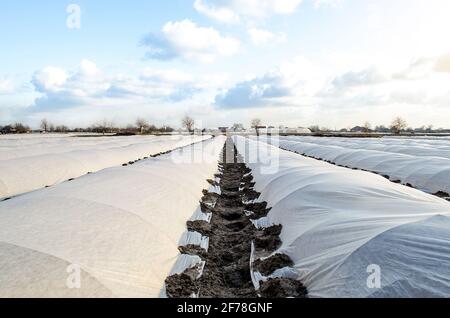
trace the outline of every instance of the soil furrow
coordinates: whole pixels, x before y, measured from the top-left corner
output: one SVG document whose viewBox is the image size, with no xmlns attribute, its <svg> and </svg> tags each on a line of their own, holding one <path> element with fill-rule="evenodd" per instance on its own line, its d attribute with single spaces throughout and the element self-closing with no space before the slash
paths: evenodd
<svg viewBox="0 0 450 318">
<path fill-rule="evenodd" d="M 170 276 L 166 281 L 167 296 L 175 298 L 183 298 L 193 296 L 204 298 L 246 298 L 267 297 L 306 297 L 306 290 L 300 282 L 295 280 L 278 278 L 262 282 L 260 290 L 256 291 L 252 281 L 251 268 L 252 241 L 259 256 L 270 256 L 282 244 L 279 236 L 282 229 L 280 225 L 258 230 L 251 221 L 266 216 L 269 212 L 266 202 L 254 202 L 261 195 L 253 189 L 255 184 L 250 170 L 239 155 L 231 139 L 227 139 L 219 165 L 219 173 L 214 180 L 209 180 L 209 184 L 220 187 L 220 194 L 204 191 L 201 206 L 203 213 L 212 213 L 211 222 L 201 221 L 188 221 L 187 226 L 189 231 L 195 231 L 209 237 L 209 243 L 208 252 L 199 250 L 199 247 L 190 246 L 180 247 L 180 253 L 200 256 L 206 263 L 200 278 L 189 269 L 182 274 Z M 277 254 L 264 261 L 258 260 L 255 268 L 268 275 L 279 268 L 294 265 L 287 255 Z"/>
</svg>

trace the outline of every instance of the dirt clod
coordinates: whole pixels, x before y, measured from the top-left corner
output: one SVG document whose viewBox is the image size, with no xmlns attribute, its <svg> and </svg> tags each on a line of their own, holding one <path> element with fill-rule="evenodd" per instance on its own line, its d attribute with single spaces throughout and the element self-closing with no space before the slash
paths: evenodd
<svg viewBox="0 0 450 318">
<path fill-rule="evenodd" d="M 198 232 L 204 236 L 207 236 L 211 234 L 212 232 L 212 225 L 209 223 L 205 221 L 188 221 L 187 223 L 187 227 L 189 231 Z"/>
<path fill-rule="evenodd" d="M 186 273 L 181 273 L 183 274 L 178 274 L 168 277 L 165 282 L 166 284 L 166 293 L 169 298 L 189 298 L 193 294 L 194 294 L 198 291 L 198 287 L 196 285 L 194 280 Z"/>
<path fill-rule="evenodd" d="M 269 298 L 286 298 L 290 297 L 297 298 L 307 298 L 307 290 L 300 281 L 290 279 L 278 278 L 274 279 L 270 279 L 265 282 L 261 282 L 261 286 L 259 291 L 262 297 Z"/>
<path fill-rule="evenodd" d="M 255 261 L 254 265 L 256 270 L 257 270 L 262 274 L 266 276 L 268 276 L 277 270 L 286 267 L 290 267 L 294 265 L 292 259 L 288 256 L 284 254 L 276 254 L 265 260 L 259 260 Z"/>
</svg>

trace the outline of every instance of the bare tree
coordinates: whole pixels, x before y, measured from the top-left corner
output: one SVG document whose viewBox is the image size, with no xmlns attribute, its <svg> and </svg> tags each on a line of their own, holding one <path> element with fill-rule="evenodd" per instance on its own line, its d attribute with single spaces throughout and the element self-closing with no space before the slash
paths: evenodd
<svg viewBox="0 0 450 318">
<path fill-rule="evenodd" d="M 30 129 L 28 126 L 21 123 L 15 123 L 14 128 L 16 132 L 16 133 L 21 134 L 27 133 L 31 130 Z"/>
<path fill-rule="evenodd" d="M 238 131 L 243 131 L 244 129 L 244 128 L 243 124 L 239 123 L 234 123 L 232 127 L 233 131 L 237 132 Z"/>
<path fill-rule="evenodd" d="M 309 128 L 311 132 L 315 133 L 320 132 L 320 127 L 317 125 L 312 125 L 314 126 L 310 126 Z"/>
<path fill-rule="evenodd" d="M 150 126 L 147 120 L 146 120 L 142 118 L 138 118 L 136 121 L 136 125 L 140 131 L 142 135 Z"/>
<path fill-rule="evenodd" d="M 66 133 L 70 130 L 69 129 L 68 127 L 64 125 L 59 125 L 61 126 L 56 126 L 55 128 L 55 132 L 60 133 Z"/>
<path fill-rule="evenodd" d="M 193 132 L 195 123 L 194 119 L 187 115 L 182 118 L 182 125 L 187 131 L 192 132 Z"/>
<path fill-rule="evenodd" d="M 95 131 L 93 132 L 101 133 L 104 135 L 109 132 L 111 132 L 114 128 L 114 124 L 111 122 L 105 119 L 104 120 L 97 124 L 95 126 L 93 130 Z"/>
<path fill-rule="evenodd" d="M 40 127 L 44 132 L 47 132 L 49 128 L 49 124 L 48 120 L 44 118 L 44 119 L 41 120 Z"/>
<path fill-rule="evenodd" d="M 365 133 L 369 133 L 371 130 L 372 126 L 371 126 L 370 122 L 366 121 L 363 126 L 364 130 Z"/>
<path fill-rule="evenodd" d="M 261 119 L 257 118 L 256 118 L 252 120 L 251 123 L 252 128 L 254 128 L 256 132 L 256 135 L 259 136 L 259 130 L 262 124 L 262 123 Z"/>
<path fill-rule="evenodd" d="M 393 133 L 398 134 L 399 134 L 408 126 L 406 121 L 400 117 L 398 117 L 394 119 L 391 125 L 391 129 Z"/>
</svg>

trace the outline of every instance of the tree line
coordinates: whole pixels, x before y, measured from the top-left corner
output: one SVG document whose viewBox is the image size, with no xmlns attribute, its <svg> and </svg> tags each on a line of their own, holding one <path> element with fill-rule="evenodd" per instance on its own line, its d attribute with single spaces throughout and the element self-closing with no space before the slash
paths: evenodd
<svg viewBox="0 0 450 318">
<path fill-rule="evenodd" d="M 137 118 L 134 124 L 130 124 L 123 127 L 116 126 L 112 121 L 104 120 L 96 123 L 86 128 L 70 128 L 64 125 L 56 125 L 44 118 L 40 121 L 39 128 L 40 129 L 34 130 L 43 133 L 92 133 L 109 134 L 113 133 L 118 134 L 141 134 L 164 133 L 170 133 L 176 130 L 168 125 L 164 125 L 159 127 L 150 123 L 149 121 L 143 118 Z M 28 125 L 17 122 L 19 123 L 16 123 L 3 126 L 0 126 L 0 133 L 5 134 L 24 134 L 34 132 Z M 194 120 L 187 116 L 182 121 L 183 127 L 187 127 L 190 132 L 194 125 Z"/>
<path fill-rule="evenodd" d="M 125 127 L 118 127 L 112 121 L 104 120 L 93 125 L 87 128 L 70 128 L 64 125 L 55 125 L 44 118 L 40 121 L 39 131 L 43 133 L 75 133 L 124 134 L 145 134 L 170 133 L 175 131 L 175 129 L 166 125 L 159 127 L 151 124 L 146 118 L 138 117 L 133 125 L 128 125 Z M 419 127 L 414 129 L 408 127 L 408 123 L 402 117 L 396 117 L 391 123 L 389 127 L 383 125 L 372 127 L 371 123 L 367 121 L 361 126 L 357 126 L 353 128 L 342 129 L 338 132 L 379 133 L 390 133 L 394 134 L 409 133 L 425 133 L 446 132 L 450 133 L 450 130 L 440 129 L 434 129 L 432 125 Z M 29 126 L 21 123 L 13 124 L 0 127 L 0 133 L 7 134 L 21 134 L 28 133 L 32 131 Z M 195 129 L 195 120 L 186 114 L 181 120 L 181 127 L 186 131 L 193 133 Z M 255 130 L 257 135 L 259 135 L 260 130 L 264 128 L 273 128 L 275 127 L 263 125 L 262 119 L 255 118 L 250 121 L 251 128 Z M 328 128 L 315 125 L 308 127 L 312 133 L 328 132 L 333 132 Z M 240 123 L 235 123 L 231 129 L 235 131 L 245 131 L 244 125 Z M 286 126 L 280 126 L 281 129 Z"/>
<path fill-rule="evenodd" d="M 416 128 L 409 127 L 407 121 L 400 117 L 394 118 L 389 126 L 382 125 L 378 125 L 374 127 L 372 125 L 368 120 L 363 125 L 351 128 L 347 128 L 341 129 L 337 132 L 346 132 L 369 133 L 381 133 L 398 135 L 404 133 L 439 133 L 450 132 L 450 130 L 441 128 L 437 129 L 434 128 L 433 125 L 423 126 Z M 319 127 L 317 124 L 308 128 L 314 133 L 327 132 L 331 132 L 334 131 L 326 127 Z"/>
</svg>

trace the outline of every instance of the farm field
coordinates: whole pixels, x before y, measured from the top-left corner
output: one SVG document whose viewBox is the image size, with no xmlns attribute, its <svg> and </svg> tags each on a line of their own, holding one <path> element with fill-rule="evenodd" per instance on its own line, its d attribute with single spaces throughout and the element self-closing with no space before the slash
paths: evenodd
<svg viewBox="0 0 450 318">
<path fill-rule="evenodd" d="M 266 201 L 271 209 L 267 217 L 258 220 L 257 225 L 262 227 L 278 224 L 282 225 L 281 239 L 283 243 L 276 253 L 286 254 L 293 260 L 294 273 L 284 270 L 264 276 L 260 274 L 256 276 L 264 279 L 286 275 L 295 275 L 306 286 L 310 297 L 448 297 L 450 290 L 450 277 L 447 271 L 450 233 L 450 206 L 446 201 L 414 189 L 390 182 L 384 178 L 371 173 L 339 167 L 256 141 L 235 137 L 236 144 L 239 151 L 247 154 L 256 184 L 255 190 L 261 193 L 260 201 Z M 374 289 L 366 285 L 367 269 L 372 264 L 382 269 L 382 288 Z M 268 174 L 275 161 L 277 169 Z M 258 163 L 251 157 L 258 153 Z M 260 170 L 261 164 L 266 170 Z"/>
<path fill-rule="evenodd" d="M 445 40 L 450 29 L 450 0 L 406 0 L 386 1 L 358 0 L 193 0 L 69 1 L 0 1 L 1 66 L 0 71 L 0 299 L 14 311 L 29 309 L 34 316 L 42 304 L 46 311 L 91 313 L 103 301 L 118 314 L 130 315 L 133 310 L 146 313 L 187 314 L 209 317 L 224 314 L 262 314 L 282 317 L 326 310 L 362 313 L 352 303 L 371 301 L 368 308 L 387 312 L 389 304 L 404 312 L 422 304 L 421 298 L 450 299 L 450 42 Z M 73 299 L 81 305 L 58 309 L 59 299 Z"/>
<path fill-rule="evenodd" d="M 324 153 L 350 151 L 345 157 L 350 159 L 366 152 L 396 157 L 387 165 L 394 169 L 404 160 L 414 160 L 417 165 L 447 158 L 405 155 L 393 152 L 357 148 L 354 143 L 368 143 L 370 148 L 372 141 L 287 137 L 280 140 L 279 145 L 265 137 L 181 137 L 170 140 L 159 137 L 68 138 L 61 136 L 33 136 L 1 149 L 8 161 L 28 159 L 32 174 L 35 158 L 37 166 L 44 156 L 81 153 L 96 161 L 96 157 L 108 152 L 109 165 L 81 174 L 70 182 L 57 183 L 51 187 L 40 187 L 0 203 L 0 297 L 87 297 L 252 298 L 256 297 L 283 298 L 450 297 L 450 258 L 450 203 L 434 195 L 394 182 L 374 173 L 345 167 L 301 155 L 308 149 L 325 149 Z M 397 143 L 420 147 L 429 140 L 373 140 L 379 146 Z M 81 288 L 70 287 L 73 282 L 67 274 L 77 270 L 82 283 Z M 73 161 L 69 160 L 55 163 L 62 170 Z M 371 273 L 379 270 L 383 275 L 370 281 Z M 0 179 L 13 173 L 2 169 Z M 428 183 L 431 188 L 439 178 L 430 178 Z M 435 140 L 443 149 L 448 141 Z M 133 164 L 122 164 L 133 159 Z"/>
<path fill-rule="evenodd" d="M 385 138 L 374 139 L 332 138 L 297 137 L 282 137 L 268 138 L 262 137 L 261 140 L 278 146 L 283 149 L 332 163 L 341 166 L 373 172 L 384 176 L 392 181 L 413 187 L 446 198 L 450 198 L 450 160 L 449 156 L 450 144 L 449 140 L 423 139 L 407 139 Z"/>
<path fill-rule="evenodd" d="M 216 172 L 219 154 L 225 140 L 220 137 L 155 158 L 150 158 L 125 167 L 116 167 L 103 170 L 57 186 L 33 192 L 0 203 L 0 297 L 159 297 L 164 285 L 164 280 L 171 270 L 176 271 L 175 261 L 177 257 L 179 241 L 186 229 L 185 224 L 197 208 L 202 191 L 208 184 L 206 180 Z M 66 286 L 67 269 L 72 263 L 80 267 L 83 287 L 71 289 Z"/>
<path fill-rule="evenodd" d="M 70 135 L 28 135 L 23 136 L 0 136 L 0 200 L 59 183 L 110 167 L 130 163 L 142 158 L 151 156 L 209 138 L 211 136 L 161 136 L 103 137 L 78 137 Z"/>
<path fill-rule="evenodd" d="M 322 145 L 331 145 L 354 149 L 360 149 L 373 150 L 410 155 L 422 157 L 434 157 L 450 159 L 450 139 L 444 138 L 397 138 L 393 137 L 373 138 L 325 138 L 307 137 L 308 136 L 299 138 L 297 137 L 282 137 L 282 139 L 287 140 L 296 141 L 300 140 L 304 142 Z"/>
</svg>

